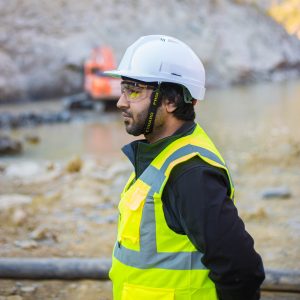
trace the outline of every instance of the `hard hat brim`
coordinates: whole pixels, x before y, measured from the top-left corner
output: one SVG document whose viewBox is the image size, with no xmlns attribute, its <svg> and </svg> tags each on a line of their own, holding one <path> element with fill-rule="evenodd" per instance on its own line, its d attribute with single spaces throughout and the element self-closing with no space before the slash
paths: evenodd
<svg viewBox="0 0 300 300">
<path fill-rule="evenodd" d="M 109 71 L 105 71 L 104 74 L 111 77 L 118 78 L 125 77 L 130 78 L 141 81 L 148 82 L 169 82 L 184 85 L 182 79 L 177 79 L 175 78 L 171 80 L 168 78 L 163 77 L 158 75 L 159 76 L 155 75 L 152 76 L 148 74 L 143 74 L 139 73 L 138 75 L 133 72 L 122 70 L 113 70 Z M 200 89 L 196 83 L 196 81 L 194 86 L 191 85 L 191 82 L 189 82 L 187 87 L 191 94 L 194 99 L 199 100 L 203 100 L 204 98 L 205 92 L 205 88 L 204 87 Z"/>
</svg>

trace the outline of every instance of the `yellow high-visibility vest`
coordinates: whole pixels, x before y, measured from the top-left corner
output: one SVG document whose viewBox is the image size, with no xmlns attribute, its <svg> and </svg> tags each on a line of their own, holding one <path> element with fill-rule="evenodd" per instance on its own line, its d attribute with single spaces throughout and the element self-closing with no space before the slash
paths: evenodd
<svg viewBox="0 0 300 300">
<path fill-rule="evenodd" d="M 114 248 L 112 267 L 109 274 L 113 284 L 114 300 L 217 300 L 215 286 L 208 276 L 209 271 L 201 262 L 202 253 L 195 248 L 186 235 L 178 234 L 171 230 L 168 226 L 165 219 L 161 199 L 164 187 L 173 168 L 178 164 L 188 160 L 193 157 L 198 156 L 209 164 L 225 170 L 231 184 L 229 194 L 233 200 L 234 190 L 230 175 L 223 159 L 211 140 L 198 124 L 192 134 L 179 138 L 167 146 L 150 164 L 136 181 L 134 172 L 130 177 L 121 195 L 119 206 L 120 211 L 117 241 Z"/>
</svg>

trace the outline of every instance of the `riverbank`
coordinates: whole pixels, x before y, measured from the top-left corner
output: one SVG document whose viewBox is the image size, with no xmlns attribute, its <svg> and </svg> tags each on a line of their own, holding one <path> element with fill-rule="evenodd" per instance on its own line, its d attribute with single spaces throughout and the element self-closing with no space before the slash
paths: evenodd
<svg viewBox="0 0 300 300">
<path fill-rule="evenodd" d="M 79 122 L 17 129 L 10 132 L 16 136 L 23 136 L 30 132 L 39 136 L 40 142 L 27 148 L 21 156 L 1 158 L 0 171 L 0 257 L 110 257 L 116 234 L 119 193 L 131 171 L 131 166 L 120 153 L 120 146 L 133 139 L 125 133 L 122 122 L 116 113 L 102 115 L 97 113 L 89 122 Z M 300 135 L 297 130 L 299 106 L 300 85 L 298 81 L 290 84 L 252 86 L 254 87 L 208 91 L 207 101 L 197 105 L 198 120 L 212 137 L 223 154 L 232 173 L 236 191 L 236 205 L 247 229 L 254 238 L 256 250 L 262 255 L 266 268 L 300 270 L 300 218 L 300 185 Z M 73 282 L 46 281 L 41 282 L 25 281 L 0 281 L 0 296 L 10 300 L 49 299 L 106 299 L 111 300 L 111 286 L 109 282 L 104 283 L 91 281 Z M 285 298 L 274 298 L 267 296 L 263 299 L 298 299 L 289 297 Z"/>
<path fill-rule="evenodd" d="M 101 160 L 74 158 L 64 163 L 37 163 L 30 161 L 15 164 L 11 163 L 2 164 L 0 176 L 0 221 L 2 225 L 0 231 L 0 257 L 95 257 L 106 258 L 110 257 L 116 234 L 118 195 L 130 171 L 129 162 L 121 160 L 109 163 Z M 298 270 L 300 266 L 299 246 L 300 242 L 299 231 L 299 205 L 300 193 L 299 180 L 300 176 L 298 167 L 300 163 L 298 149 L 274 170 L 274 161 L 265 159 L 265 149 L 258 153 L 253 153 L 246 157 L 238 157 L 244 163 L 234 170 L 235 178 L 237 206 L 248 230 L 254 238 L 256 250 L 261 254 L 267 268 L 287 270 Z M 19 281 L 1 281 L 0 294 L 8 299 L 57 299 L 80 299 L 111 299 L 111 284 L 107 282 L 84 281 L 76 282 L 42 281 L 44 282 Z M 282 186 L 283 182 L 288 192 L 283 194 L 277 189 Z M 296 298 L 262 298 L 266 299 L 298 299 Z M 14 295 L 20 298 L 8 298 Z M 280 158 L 274 157 L 276 161 Z"/>
</svg>

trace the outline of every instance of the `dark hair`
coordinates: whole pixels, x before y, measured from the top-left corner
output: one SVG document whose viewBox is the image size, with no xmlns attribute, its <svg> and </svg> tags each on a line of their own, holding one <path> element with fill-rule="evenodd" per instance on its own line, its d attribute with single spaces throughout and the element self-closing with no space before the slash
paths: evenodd
<svg viewBox="0 0 300 300">
<path fill-rule="evenodd" d="M 184 97 L 183 93 L 184 87 L 178 84 L 170 83 L 165 82 L 161 84 L 160 89 L 162 100 L 163 100 L 167 99 L 175 104 L 177 108 L 176 109 L 173 113 L 176 118 L 180 120 L 189 121 L 193 121 L 195 118 L 195 113 L 194 106 L 192 103 L 188 103 L 184 102 Z"/>
</svg>

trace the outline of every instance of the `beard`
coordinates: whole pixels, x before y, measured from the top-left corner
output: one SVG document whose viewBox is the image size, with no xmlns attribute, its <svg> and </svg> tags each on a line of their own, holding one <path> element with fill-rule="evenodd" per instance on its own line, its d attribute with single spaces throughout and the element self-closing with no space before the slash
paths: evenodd
<svg viewBox="0 0 300 300">
<path fill-rule="evenodd" d="M 144 109 L 146 110 L 142 111 L 135 116 L 133 116 L 130 112 L 126 112 L 127 116 L 128 114 L 128 119 L 124 121 L 125 126 L 127 133 L 134 136 L 138 136 L 144 133 L 144 129 L 146 120 L 148 115 L 148 109 Z"/>
</svg>

